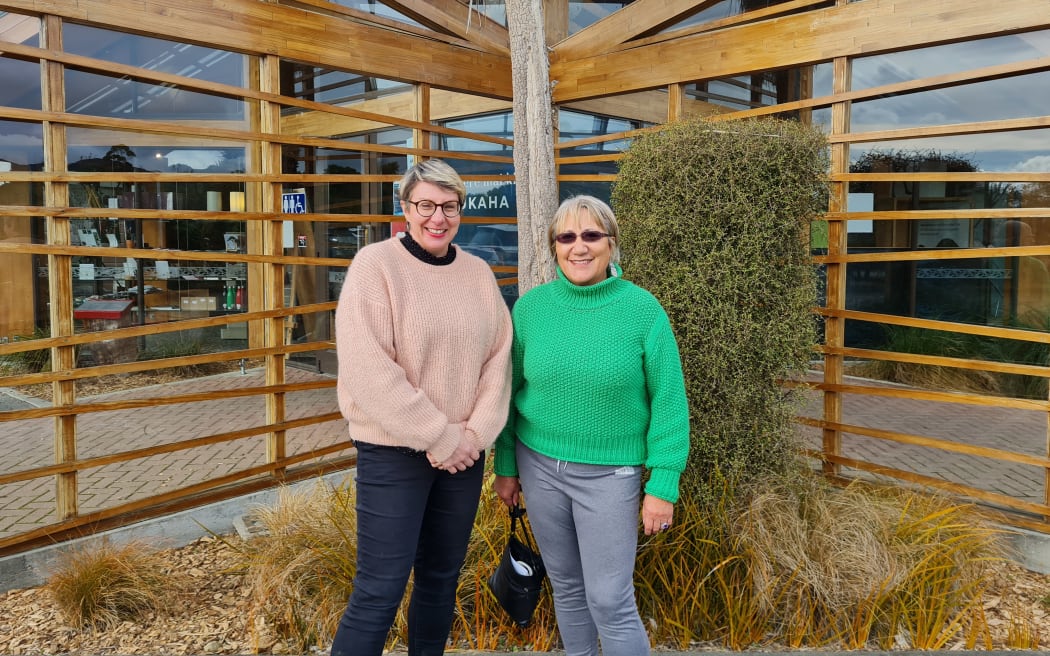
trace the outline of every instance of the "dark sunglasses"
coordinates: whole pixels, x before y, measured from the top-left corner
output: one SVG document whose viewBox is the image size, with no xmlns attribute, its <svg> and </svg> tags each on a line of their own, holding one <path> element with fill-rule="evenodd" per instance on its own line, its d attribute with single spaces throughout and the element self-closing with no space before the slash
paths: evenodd
<svg viewBox="0 0 1050 656">
<path fill-rule="evenodd" d="M 585 230 L 579 234 L 579 238 L 586 243 L 595 243 L 606 237 L 611 237 L 610 234 L 594 230 Z M 574 244 L 577 240 L 577 233 L 572 231 L 567 231 L 556 235 L 554 239 L 557 243 L 565 245 Z"/>
</svg>

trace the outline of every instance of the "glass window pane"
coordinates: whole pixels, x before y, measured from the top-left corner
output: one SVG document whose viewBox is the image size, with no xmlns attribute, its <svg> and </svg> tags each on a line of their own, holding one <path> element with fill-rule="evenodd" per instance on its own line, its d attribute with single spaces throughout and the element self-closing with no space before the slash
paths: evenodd
<svg viewBox="0 0 1050 656">
<path fill-rule="evenodd" d="M 42 170 L 44 157 L 43 146 L 43 129 L 41 124 L 37 123 L 0 120 L 0 175 L 8 171 L 19 171 Z"/>
<path fill-rule="evenodd" d="M 41 78 L 39 64 L 35 62 L 28 62 L 0 56 L 0 79 L 5 81 L 0 87 L 0 105 L 23 109 L 34 109 L 38 110 L 42 108 L 42 102 L 40 82 Z"/>
<path fill-rule="evenodd" d="M 666 32 L 740 15 L 747 12 L 766 8 L 788 2 L 791 0 L 722 0 L 706 8 L 692 16 L 662 31 Z M 789 13 L 798 13 L 802 11 L 811 11 L 832 4 L 831 0 L 818 6 L 808 6 L 800 10 L 796 10 Z"/>
<path fill-rule="evenodd" d="M 686 97 L 686 114 L 709 114 L 713 109 L 691 108 L 688 103 L 708 105 L 735 110 L 743 110 L 823 96 L 831 93 L 833 72 L 830 64 L 824 63 L 808 67 L 771 71 L 711 80 L 689 84 L 684 89 Z"/>
<path fill-rule="evenodd" d="M 0 13 L 0 42 L 18 43 L 39 48 L 40 19 L 34 16 L 29 16 L 7 11 Z"/>
<path fill-rule="evenodd" d="M 241 87 L 246 86 L 247 57 L 233 52 L 150 37 L 130 34 L 66 22 L 64 32 L 65 50 L 70 53 L 176 75 Z"/>
<path fill-rule="evenodd" d="M 69 128 L 68 133 L 68 166 L 71 171 L 99 171 L 213 173 L 239 173 L 245 170 L 246 146 L 228 141 L 209 140 L 199 137 L 176 137 L 87 128 Z"/>
<path fill-rule="evenodd" d="M 239 121 L 245 117 L 245 101 L 238 99 L 197 92 L 167 84 L 155 84 L 123 77 L 119 78 L 110 76 L 68 69 L 65 76 L 67 108 L 69 112 L 99 116 L 115 116 L 123 118 L 148 119 L 220 120 Z"/>
<path fill-rule="evenodd" d="M 867 131 L 1044 116 L 1050 103 L 1050 71 L 947 88 L 856 102 L 852 103 L 851 126 L 853 131 Z"/>
<path fill-rule="evenodd" d="M 342 106 L 353 105 L 358 109 L 367 109 L 376 113 L 396 116 L 399 114 L 384 110 L 388 105 L 372 108 L 360 107 L 356 105 L 397 94 L 412 92 L 413 85 L 351 72 L 288 61 L 281 61 L 281 77 L 282 93 L 290 97 Z M 314 114 L 318 112 L 289 106 L 283 110 L 283 115 Z M 332 128 L 329 134 L 362 130 Z M 331 121 L 360 121 L 333 115 Z M 398 105 L 397 112 L 403 112 L 405 108 Z"/>
<path fill-rule="evenodd" d="M 1039 31 L 943 45 L 906 51 L 855 58 L 852 62 L 852 89 L 857 90 L 985 67 L 1040 58 L 1050 55 L 1050 30 Z"/>
<path fill-rule="evenodd" d="M 946 161 L 950 159 L 965 160 L 965 170 L 996 172 L 1046 172 L 1050 166 L 1050 129 L 1029 130 L 926 138 L 869 144 L 853 144 L 850 148 L 850 158 L 853 165 L 873 151 L 913 153 L 933 153 L 935 157 Z"/>
</svg>

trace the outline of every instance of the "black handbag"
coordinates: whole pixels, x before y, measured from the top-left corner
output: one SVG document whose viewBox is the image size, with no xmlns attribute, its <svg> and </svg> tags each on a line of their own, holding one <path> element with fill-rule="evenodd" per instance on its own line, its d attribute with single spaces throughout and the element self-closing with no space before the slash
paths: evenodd
<svg viewBox="0 0 1050 656">
<path fill-rule="evenodd" d="M 487 580 L 487 584 L 502 608 L 520 628 L 528 625 L 538 604 L 543 582 L 546 577 L 546 571 L 533 539 L 521 518 L 525 515 L 526 510 L 518 505 L 510 510 L 511 525 L 505 549 L 497 568 Z M 521 528 L 519 537 L 519 524 Z"/>
</svg>

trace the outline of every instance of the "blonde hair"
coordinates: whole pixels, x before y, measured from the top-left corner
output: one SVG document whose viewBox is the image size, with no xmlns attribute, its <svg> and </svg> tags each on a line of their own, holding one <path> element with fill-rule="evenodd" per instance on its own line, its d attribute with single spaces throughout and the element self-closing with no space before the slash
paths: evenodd
<svg viewBox="0 0 1050 656">
<path fill-rule="evenodd" d="M 587 195 L 579 195 L 567 199 L 562 202 L 555 213 L 547 232 L 548 246 L 552 255 L 556 257 L 555 237 L 562 232 L 571 224 L 578 224 L 580 220 L 580 213 L 585 212 L 600 226 L 601 230 L 610 236 L 612 248 L 611 262 L 618 263 L 620 258 L 619 237 L 619 227 L 613 211 L 607 203 L 595 197 Z"/>
<path fill-rule="evenodd" d="M 448 191 L 456 193 L 460 203 L 464 203 L 466 198 L 466 190 L 465 185 L 459 175 L 449 164 L 439 159 L 431 159 L 418 162 L 405 173 L 400 182 L 398 191 L 399 199 L 403 201 L 410 200 L 412 190 L 419 182 L 426 182 Z"/>
</svg>

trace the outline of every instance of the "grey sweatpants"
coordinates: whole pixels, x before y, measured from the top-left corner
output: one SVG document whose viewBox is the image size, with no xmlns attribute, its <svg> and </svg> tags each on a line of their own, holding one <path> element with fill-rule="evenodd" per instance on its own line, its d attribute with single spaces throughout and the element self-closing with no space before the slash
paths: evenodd
<svg viewBox="0 0 1050 656">
<path fill-rule="evenodd" d="M 518 442 L 516 450 L 519 476 L 530 522 L 553 588 L 557 622 L 567 656 L 599 656 L 599 642 L 603 656 L 645 656 L 649 654 L 649 640 L 637 609 L 633 580 L 639 521 L 639 504 L 642 470 L 641 466 L 602 466 L 558 461 L 535 452 Z"/>
</svg>

